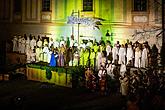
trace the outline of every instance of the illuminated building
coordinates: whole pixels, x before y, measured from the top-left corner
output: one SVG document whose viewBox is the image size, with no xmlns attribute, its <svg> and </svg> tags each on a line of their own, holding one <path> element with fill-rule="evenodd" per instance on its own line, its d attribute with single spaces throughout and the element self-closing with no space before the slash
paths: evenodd
<svg viewBox="0 0 165 110">
<path fill-rule="evenodd" d="M 2 25 L 0 26 L 1 32 L 4 35 L 12 37 L 15 35 L 21 35 L 25 34 L 27 35 L 31 34 L 36 36 L 40 35 L 43 36 L 47 35 L 48 37 L 51 36 L 56 40 L 63 36 L 64 38 L 69 37 L 73 34 L 75 39 L 78 40 L 78 35 L 84 38 L 95 38 L 98 40 L 100 40 L 102 36 L 104 40 L 108 39 L 112 41 L 113 45 L 118 39 L 121 43 L 125 43 L 128 41 L 135 41 L 137 40 L 141 42 L 148 40 L 150 42 L 157 43 L 155 36 L 160 35 L 161 29 L 161 0 L 0 0 L 0 21 Z M 68 18 L 72 14 L 80 18 L 99 18 L 102 25 L 97 25 L 100 27 L 94 28 L 90 26 L 80 24 L 78 28 L 78 24 L 67 24 Z M 107 30 L 109 30 L 110 37 L 106 37 Z M 158 45 L 162 43 L 159 41 Z"/>
</svg>

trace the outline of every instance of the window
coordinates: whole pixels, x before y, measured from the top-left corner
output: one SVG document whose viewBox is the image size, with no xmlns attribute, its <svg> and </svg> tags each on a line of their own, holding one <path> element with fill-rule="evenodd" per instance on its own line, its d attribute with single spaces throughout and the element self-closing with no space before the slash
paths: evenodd
<svg viewBox="0 0 165 110">
<path fill-rule="evenodd" d="M 83 11 L 93 11 L 93 0 L 83 0 Z"/>
<path fill-rule="evenodd" d="M 22 2 L 21 1 L 23 0 L 14 0 L 14 11 L 15 13 L 20 12 L 21 12 L 21 8 L 22 4 L 21 6 Z"/>
<path fill-rule="evenodd" d="M 42 0 L 42 11 L 50 11 L 50 0 Z"/>
<path fill-rule="evenodd" d="M 147 11 L 147 0 L 134 0 L 134 11 Z"/>
</svg>

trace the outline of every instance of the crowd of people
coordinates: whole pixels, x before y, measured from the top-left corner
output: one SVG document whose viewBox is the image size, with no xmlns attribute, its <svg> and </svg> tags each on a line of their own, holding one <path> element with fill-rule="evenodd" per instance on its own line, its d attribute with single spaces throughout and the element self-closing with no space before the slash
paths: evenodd
<svg viewBox="0 0 165 110">
<path fill-rule="evenodd" d="M 23 35 L 25 36 L 14 36 L 12 42 L 13 40 L 13 50 L 14 52 L 18 52 L 24 54 L 26 54 L 27 58 L 27 63 L 36 62 L 46 62 L 51 66 L 78 66 L 80 65 L 86 67 L 94 67 L 98 70 L 102 67 L 100 66 L 106 67 L 109 61 L 111 64 L 118 63 L 116 64 L 127 65 L 131 65 L 135 67 L 141 68 L 141 67 L 145 68 L 149 66 L 149 63 L 151 59 L 151 56 L 157 57 L 156 55 L 158 54 L 158 50 L 155 45 L 153 46 L 154 50 L 152 53 L 150 47 L 147 42 L 141 44 L 137 42 L 133 43 L 129 42 L 125 44 L 120 44 L 118 40 L 114 46 L 112 46 L 110 41 L 105 42 L 101 40 L 99 42 L 95 41 L 91 41 L 89 40 L 85 42 L 83 41 L 79 44 L 73 39 L 75 38 L 68 39 L 66 42 L 63 38 L 59 41 L 54 41 L 53 38 L 43 39 L 39 35 L 36 39 L 36 37 L 31 35 L 29 36 Z"/>
<path fill-rule="evenodd" d="M 158 64 L 158 50 L 155 44 L 152 49 L 147 42 L 142 43 L 136 42 L 135 43 L 129 42 L 125 44 L 122 44 L 118 41 L 112 46 L 110 41 L 106 41 L 100 40 L 99 42 L 95 41 L 83 41 L 79 44 L 72 38 L 67 40 L 61 39 L 60 41 L 56 41 L 52 38 L 47 39 L 43 39 L 39 36 L 37 37 L 30 35 L 29 37 L 25 35 L 23 36 L 14 36 L 12 42 L 13 40 L 13 51 L 21 53 L 26 54 L 27 58 L 27 63 L 45 62 L 51 66 L 55 67 L 66 66 L 82 66 L 86 68 L 85 75 L 85 79 L 86 81 L 85 86 L 93 91 L 98 91 L 102 94 L 108 94 L 113 91 L 117 91 L 119 90 L 122 96 L 127 96 L 131 94 L 139 94 L 141 98 L 150 94 L 160 92 L 165 90 L 165 78 L 163 75 L 164 71 L 156 68 Z M 134 67 L 138 70 L 131 71 L 131 67 Z M 145 69 L 145 72 L 142 72 L 141 69 Z"/>
</svg>

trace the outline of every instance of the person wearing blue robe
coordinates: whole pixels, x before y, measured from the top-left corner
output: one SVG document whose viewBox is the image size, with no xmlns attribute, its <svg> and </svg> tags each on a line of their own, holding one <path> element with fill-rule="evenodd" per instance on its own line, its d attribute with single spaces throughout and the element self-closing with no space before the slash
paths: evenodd
<svg viewBox="0 0 165 110">
<path fill-rule="evenodd" d="M 53 67 L 57 66 L 57 59 L 58 55 L 55 51 L 55 55 L 54 52 L 52 52 L 50 61 L 50 65 L 48 66 L 55 66 Z"/>
</svg>

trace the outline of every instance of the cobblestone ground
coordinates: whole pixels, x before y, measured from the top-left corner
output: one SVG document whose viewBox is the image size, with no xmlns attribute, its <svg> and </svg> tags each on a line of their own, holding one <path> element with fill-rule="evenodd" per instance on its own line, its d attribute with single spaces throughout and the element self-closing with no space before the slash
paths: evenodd
<svg viewBox="0 0 165 110">
<path fill-rule="evenodd" d="M 18 80 L 20 81 L 6 81 L 0 82 L 0 102 L 1 110 L 9 110 L 7 109 L 14 110 L 34 110 L 32 109 L 39 110 L 46 110 L 50 109 L 55 110 L 121 110 L 125 104 L 126 103 L 125 98 L 121 97 L 119 93 L 111 94 L 107 96 L 101 96 L 97 93 L 92 92 L 82 88 L 76 89 L 62 87 L 51 84 L 32 81 L 24 81 Z"/>
</svg>

